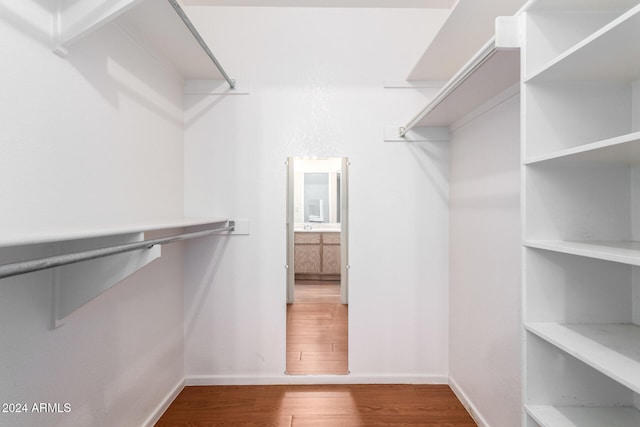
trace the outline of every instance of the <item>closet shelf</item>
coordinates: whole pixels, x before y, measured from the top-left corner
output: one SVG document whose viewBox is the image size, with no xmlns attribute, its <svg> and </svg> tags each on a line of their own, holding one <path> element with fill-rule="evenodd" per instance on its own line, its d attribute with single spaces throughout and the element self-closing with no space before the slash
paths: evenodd
<svg viewBox="0 0 640 427">
<path fill-rule="evenodd" d="M 114 225 L 77 226 L 63 227 L 57 229 L 32 227 L 28 229 L 19 229 L 3 230 L 0 234 L 0 247 L 6 247 L 59 242 L 74 240 L 95 238 L 135 233 L 201 226 L 209 226 L 226 222 L 228 218 L 211 217 L 213 218 L 181 218 L 169 219 L 152 222 L 136 222 Z"/>
<path fill-rule="evenodd" d="M 211 52 L 205 43 L 202 47 L 185 23 L 168 0 L 122 0 L 105 5 L 96 0 L 80 2 L 65 6 L 65 1 L 60 2 L 58 14 L 60 23 L 57 36 L 58 43 L 54 50 L 59 55 L 66 56 L 68 50 L 78 41 L 108 22 L 114 22 L 134 40 L 146 49 L 161 62 L 176 70 L 184 79 L 221 80 L 228 77 L 215 58 L 204 50 Z M 181 3 L 177 2 L 179 8 Z"/>
<path fill-rule="evenodd" d="M 401 136 L 415 127 L 445 127 L 466 115 L 511 86 L 518 83 L 520 75 L 520 49 L 512 48 L 504 49 L 496 47 L 495 38 L 492 38 L 464 67 L 457 72 L 422 110 L 400 130 Z"/>
<path fill-rule="evenodd" d="M 635 392 L 640 394 L 640 327 L 633 324 L 571 324 L 549 323 L 525 323 L 526 330 L 534 334 Z"/>
<path fill-rule="evenodd" d="M 640 132 L 634 132 L 632 133 L 563 150 L 529 159 L 524 162 L 525 165 L 530 165 L 547 162 L 586 163 L 593 163 L 597 162 L 606 163 L 618 163 L 627 164 L 640 162 Z"/>
<path fill-rule="evenodd" d="M 619 427 L 636 427 L 640 425 L 640 412 L 634 408 L 626 407 L 563 407 L 532 405 L 526 405 L 524 410 L 538 423 L 544 427 L 600 427 L 604 426 Z"/>
<path fill-rule="evenodd" d="M 581 242 L 575 241 L 547 240 L 526 240 L 523 245 L 529 248 L 541 249 L 556 252 L 598 259 L 626 264 L 640 266 L 640 242 L 632 241 L 585 241 Z"/>
<path fill-rule="evenodd" d="M 572 11 L 584 9 L 588 9 L 590 12 L 599 11 L 609 11 L 613 9 L 619 9 L 626 6 L 635 1 L 636 0 L 607 0 L 604 2 L 597 0 L 537 0 L 527 4 L 526 10 L 529 12 Z"/>
<path fill-rule="evenodd" d="M 524 82 L 531 83 L 566 80 L 577 81 L 632 81 L 640 78 L 640 51 L 637 44 L 632 41 L 640 39 L 640 5 L 638 5 L 594 33 L 532 73 Z M 594 61 L 593 57 L 598 57 L 598 61 Z M 629 42 L 620 42 L 625 39 Z"/>
</svg>

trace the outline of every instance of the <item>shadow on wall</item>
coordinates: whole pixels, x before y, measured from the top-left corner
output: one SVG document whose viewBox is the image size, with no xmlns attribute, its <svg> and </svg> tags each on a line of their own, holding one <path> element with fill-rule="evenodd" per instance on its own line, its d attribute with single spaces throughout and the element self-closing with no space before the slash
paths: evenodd
<svg viewBox="0 0 640 427">
<path fill-rule="evenodd" d="M 421 169 L 433 185 L 443 202 L 447 204 L 449 200 L 449 158 L 448 143 L 437 142 L 429 143 L 422 143 L 414 142 L 405 144 Z"/>
<path fill-rule="evenodd" d="M 1 21 L 26 35 L 36 42 L 41 44 L 50 51 L 52 42 L 51 25 L 51 21 L 53 18 L 53 11 L 55 3 L 48 0 L 37 0 L 28 1 L 24 0 L 19 2 L 10 2 L 13 7 L 9 7 L 0 2 L 0 21 Z M 48 18 L 46 23 L 43 21 L 40 26 L 32 20 L 34 16 L 42 14 L 42 10 Z"/>
<path fill-rule="evenodd" d="M 75 43 L 69 50 L 69 55 L 65 59 L 77 70 L 110 105 L 117 109 L 120 105 L 121 97 L 126 97 L 160 118 L 180 128 L 183 126 L 182 83 L 180 77 L 135 43 L 131 39 L 117 24 L 108 24 Z M 166 96 L 174 90 L 174 97 Z M 137 76 L 145 76 L 143 80 Z"/>
<path fill-rule="evenodd" d="M 185 264 L 184 270 L 185 284 L 185 307 L 184 312 L 185 338 L 185 342 L 189 341 L 194 326 L 195 320 L 199 318 L 203 307 L 204 306 L 213 287 L 214 282 L 230 238 L 227 236 L 214 236 L 206 238 L 200 239 L 189 242 L 186 247 L 184 256 Z M 191 254 L 197 254 L 197 256 L 191 256 Z"/>
</svg>

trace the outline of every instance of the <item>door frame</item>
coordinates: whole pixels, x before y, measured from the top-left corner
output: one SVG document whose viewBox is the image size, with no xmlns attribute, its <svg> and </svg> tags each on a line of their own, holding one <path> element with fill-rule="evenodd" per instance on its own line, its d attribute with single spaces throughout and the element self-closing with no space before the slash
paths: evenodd
<svg viewBox="0 0 640 427">
<path fill-rule="evenodd" d="M 294 303 L 295 297 L 295 260 L 294 217 L 294 199 L 295 157 L 288 157 L 285 163 L 287 167 L 286 237 L 287 243 L 286 258 L 286 301 L 288 305 Z M 349 209 L 348 202 L 348 170 L 349 162 L 347 157 L 341 157 L 340 192 L 341 226 L 340 245 L 341 267 L 341 277 L 340 281 L 341 303 L 348 304 L 349 287 L 348 272 L 350 267 L 348 263 L 348 223 L 348 213 Z"/>
</svg>

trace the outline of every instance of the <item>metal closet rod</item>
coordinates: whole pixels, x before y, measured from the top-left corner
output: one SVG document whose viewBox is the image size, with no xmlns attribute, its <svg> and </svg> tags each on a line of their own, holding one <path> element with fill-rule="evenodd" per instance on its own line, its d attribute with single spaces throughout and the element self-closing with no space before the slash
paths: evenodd
<svg viewBox="0 0 640 427">
<path fill-rule="evenodd" d="M 202 38 L 182 8 L 179 4 L 177 0 L 168 0 L 171 5 L 187 27 L 201 47 L 209 57 L 221 73 L 229 85 L 231 89 L 235 89 L 235 80 L 231 79 L 209 48 L 205 41 Z"/>
<path fill-rule="evenodd" d="M 84 251 L 13 263 L 0 265 L 0 279 L 28 273 L 89 260 L 134 251 L 144 249 L 149 249 L 155 245 L 172 243 L 184 240 L 201 237 L 226 231 L 233 231 L 235 226 L 234 221 L 229 221 L 229 225 L 225 227 L 181 234 L 179 235 L 141 241 Z"/>
</svg>

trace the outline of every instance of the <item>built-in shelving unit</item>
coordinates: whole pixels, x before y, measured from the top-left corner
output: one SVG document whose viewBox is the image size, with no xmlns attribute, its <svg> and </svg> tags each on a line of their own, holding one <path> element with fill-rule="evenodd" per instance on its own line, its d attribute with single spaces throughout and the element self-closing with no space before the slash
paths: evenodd
<svg viewBox="0 0 640 427">
<path fill-rule="evenodd" d="M 637 297 L 640 287 L 640 90 L 640 6 L 639 0 L 539 0 L 530 2 L 524 13 L 523 80 L 523 164 L 524 306 L 525 360 L 524 425 L 528 427 L 590 426 L 638 426 L 640 422 L 640 303 Z"/>
</svg>

